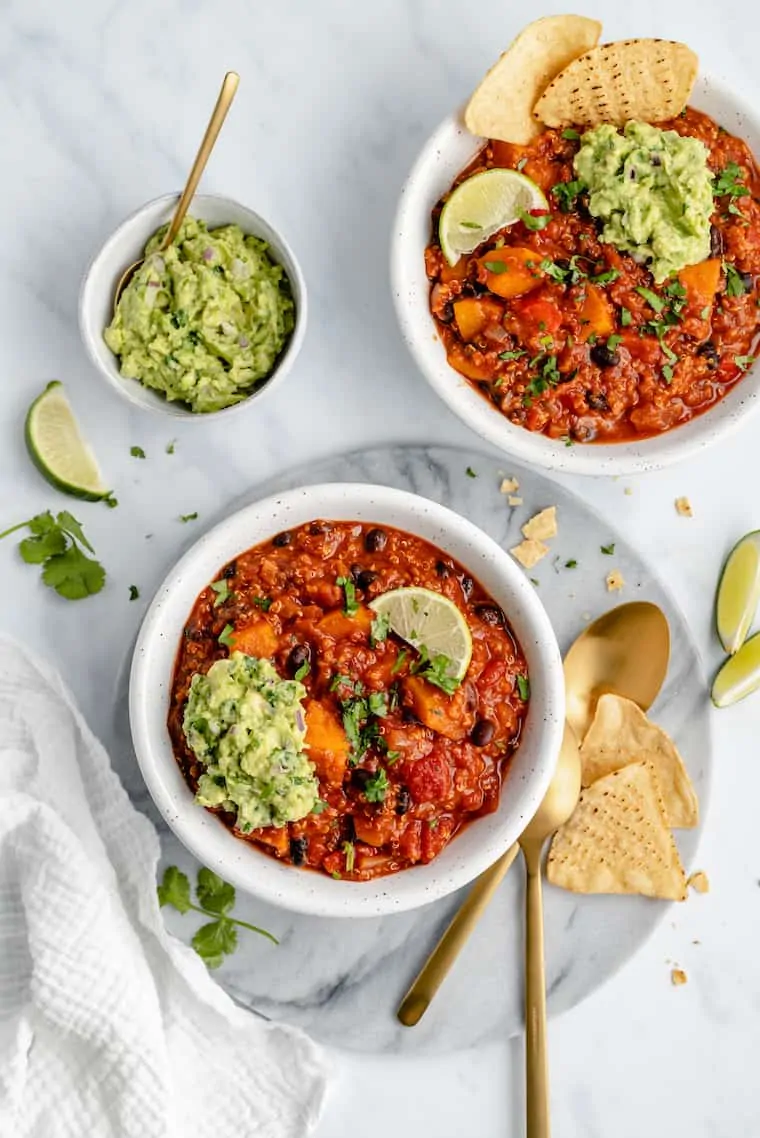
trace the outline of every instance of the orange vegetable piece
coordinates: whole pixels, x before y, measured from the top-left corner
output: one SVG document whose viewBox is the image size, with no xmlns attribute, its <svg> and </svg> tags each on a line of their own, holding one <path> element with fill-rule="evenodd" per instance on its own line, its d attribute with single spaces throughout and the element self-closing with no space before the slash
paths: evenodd
<svg viewBox="0 0 760 1138">
<path fill-rule="evenodd" d="M 314 763 L 318 777 L 329 786 L 341 786 L 344 777 L 350 752 L 350 747 L 342 724 L 329 708 L 317 701 L 311 700 L 305 704 L 305 714 L 306 730 L 305 741 L 308 748 L 308 757 Z"/>
<path fill-rule="evenodd" d="M 453 346 L 449 352 L 447 358 L 449 365 L 468 378 L 476 380 L 488 380 L 491 376 L 491 372 L 485 364 L 479 364 L 474 358 L 457 346 Z"/>
<path fill-rule="evenodd" d="M 679 271 L 677 275 L 680 282 L 687 291 L 687 306 L 695 312 L 699 312 L 706 307 L 711 307 L 719 287 L 721 275 L 721 263 L 719 259 L 709 259 L 697 264 L 688 266 Z"/>
<path fill-rule="evenodd" d="M 354 826 L 357 839 L 375 847 L 381 847 L 390 841 L 394 834 L 395 823 L 393 814 L 378 814 L 372 819 L 356 814 L 354 818 Z"/>
<path fill-rule="evenodd" d="M 262 617 L 257 619 L 252 623 L 239 629 L 235 629 L 231 635 L 232 649 L 253 657 L 265 659 L 273 656 L 278 646 L 278 638 L 275 629 L 267 619 Z"/>
<path fill-rule="evenodd" d="M 524 295 L 543 284 L 544 274 L 540 269 L 541 255 L 531 248 L 516 246 L 506 246 L 501 248 L 491 250 L 480 258 L 478 263 L 486 272 L 486 284 L 490 291 L 502 297 L 507 298 Z M 487 266 L 496 263 L 506 266 L 502 272 L 491 272 Z"/>
<path fill-rule="evenodd" d="M 339 610 L 334 610 L 322 618 L 317 625 L 318 630 L 337 639 L 342 639 L 358 633 L 368 635 L 374 615 L 371 609 L 361 606 L 354 615 L 350 616 Z"/>
<path fill-rule="evenodd" d="M 459 300 L 453 303 L 454 314 L 459 332 L 463 339 L 467 341 L 475 339 L 488 324 L 500 323 L 504 314 L 504 309 L 499 303 L 486 297 L 471 297 Z"/>
<path fill-rule="evenodd" d="M 468 698 L 464 687 L 460 687 L 452 696 L 447 695 L 444 691 L 429 683 L 420 676 L 415 675 L 406 677 L 403 682 L 404 688 L 411 698 L 414 712 L 417 717 L 426 727 L 455 741 L 460 741 L 466 737 L 474 724 L 474 714 L 468 706 Z"/>
<path fill-rule="evenodd" d="M 580 318 L 583 323 L 579 337 L 585 342 L 593 334 L 600 338 L 606 338 L 613 334 L 615 327 L 615 319 L 611 305 L 602 289 L 592 284 L 586 284 L 586 296 L 580 311 Z"/>
<path fill-rule="evenodd" d="M 460 256 L 455 265 L 451 266 L 444 258 L 440 271 L 440 279 L 442 283 L 449 283 L 455 280 L 462 280 L 466 278 L 468 269 L 469 259 L 465 256 Z"/>
<path fill-rule="evenodd" d="M 278 856 L 284 856 L 289 852 L 290 838 L 287 825 L 280 827 L 272 827 L 260 828 L 252 831 L 244 837 L 258 840 L 272 848 Z"/>
</svg>

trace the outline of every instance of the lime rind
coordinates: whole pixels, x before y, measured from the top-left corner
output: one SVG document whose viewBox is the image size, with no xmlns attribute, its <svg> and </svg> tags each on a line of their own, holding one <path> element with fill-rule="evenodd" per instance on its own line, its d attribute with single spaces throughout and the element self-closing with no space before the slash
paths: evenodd
<svg viewBox="0 0 760 1138">
<path fill-rule="evenodd" d="M 497 167 L 474 175 L 455 188 L 442 210 L 439 221 L 439 239 L 444 256 L 450 265 L 455 265 L 461 255 L 470 253 L 500 230 L 520 220 L 521 213 L 536 209 L 548 209 L 547 199 L 537 184 L 519 171 Z"/>
<path fill-rule="evenodd" d="M 63 493 L 81 500 L 100 501 L 110 493 L 103 482 L 96 459 L 82 435 L 60 381 L 52 381 L 30 406 L 25 420 L 25 440 L 28 452 L 36 468 L 49 483 Z"/>
<path fill-rule="evenodd" d="M 392 590 L 377 597 L 369 604 L 374 612 L 388 616 L 391 631 L 419 651 L 424 649 L 430 657 L 444 656 L 452 663 L 451 676 L 460 682 L 468 670 L 472 654 L 472 637 L 465 618 L 454 602 L 444 595 L 422 587 L 410 586 Z"/>
<path fill-rule="evenodd" d="M 741 538 L 728 555 L 720 577 L 716 598 L 716 628 L 718 636 L 726 652 L 730 655 L 737 653 L 745 641 L 753 622 L 760 598 L 760 531 L 752 531 Z"/>
<path fill-rule="evenodd" d="M 728 707 L 736 703 L 760 688 L 760 633 L 756 633 L 741 646 L 736 653 L 727 659 L 716 674 L 711 691 L 712 702 L 718 708 Z"/>
</svg>

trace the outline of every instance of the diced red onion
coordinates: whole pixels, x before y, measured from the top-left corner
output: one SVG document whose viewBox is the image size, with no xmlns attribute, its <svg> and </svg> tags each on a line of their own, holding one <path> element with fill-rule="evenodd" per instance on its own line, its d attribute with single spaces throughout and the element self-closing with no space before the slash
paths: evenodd
<svg viewBox="0 0 760 1138">
<path fill-rule="evenodd" d="M 214 249 L 211 247 L 207 247 L 204 251 L 202 255 L 204 261 L 208 262 L 214 259 L 215 253 Z"/>
<path fill-rule="evenodd" d="M 305 731 L 305 723 L 303 714 L 301 709 L 299 707 L 296 711 L 296 724 L 299 731 Z"/>
<path fill-rule="evenodd" d="M 249 345 L 249 341 L 247 337 L 241 334 L 238 341 L 240 348 L 247 348 Z"/>
<path fill-rule="evenodd" d="M 154 288 L 156 289 L 160 287 L 160 282 L 153 280 L 148 280 L 146 287 L 150 288 Z"/>
</svg>

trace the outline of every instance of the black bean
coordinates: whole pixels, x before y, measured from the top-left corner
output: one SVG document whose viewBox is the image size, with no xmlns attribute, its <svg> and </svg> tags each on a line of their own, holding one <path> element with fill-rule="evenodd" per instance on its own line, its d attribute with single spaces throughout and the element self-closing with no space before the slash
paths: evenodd
<svg viewBox="0 0 760 1138">
<path fill-rule="evenodd" d="M 437 575 L 444 579 L 448 578 L 451 574 L 452 571 L 450 566 L 439 559 L 435 566 Z"/>
<path fill-rule="evenodd" d="M 482 604 L 478 604 L 475 608 L 476 615 L 485 623 L 495 627 L 499 626 L 504 627 L 506 624 L 506 618 L 503 610 L 494 604 L 486 603 Z"/>
<path fill-rule="evenodd" d="M 353 563 L 350 567 L 350 574 L 354 582 L 358 582 L 358 579 L 363 570 L 361 565 L 357 563 Z"/>
<path fill-rule="evenodd" d="M 387 541 L 387 532 L 377 526 L 368 531 L 365 537 L 365 548 L 370 552 L 377 552 L 381 551 L 386 547 Z"/>
<path fill-rule="evenodd" d="M 491 720 L 485 719 L 479 719 L 475 724 L 470 735 L 470 742 L 476 747 L 486 747 L 492 740 L 495 733 L 495 725 Z"/>
<path fill-rule="evenodd" d="M 697 350 L 697 355 L 704 358 L 707 367 L 711 370 L 717 368 L 719 360 L 718 352 L 715 346 L 711 341 L 707 341 L 699 346 Z"/>
<path fill-rule="evenodd" d="M 463 575 L 460 581 L 460 585 L 464 600 L 468 602 L 472 594 L 474 587 L 474 583 L 473 578 L 468 575 Z"/>
<path fill-rule="evenodd" d="M 308 839 L 304 837 L 290 839 L 290 855 L 292 862 L 296 867 L 304 864 L 308 850 Z"/>
<path fill-rule="evenodd" d="M 661 156 L 656 152 L 652 154 L 651 161 L 651 165 L 654 167 L 660 167 L 662 163 Z"/>
<path fill-rule="evenodd" d="M 356 580 L 356 582 L 359 588 L 365 591 L 377 580 L 378 574 L 372 570 L 366 569 L 361 571 Z"/>
<path fill-rule="evenodd" d="M 585 393 L 585 400 L 589 408 L 593 410 L 605 412 L 609 410 L 609 405 L 607 397 L 604 392 L 594 392 L 588 389 Z"/>
<path fill-rule="evenodd" d="M 401 711 L 401 718 L 404 723 L 411 724 L 419 724 L 420 721 L 414 711 L 410 707 L 404 706 Z"/>
<path fill-rule="evenodd" d="M 283 531 L 275 536 L 272 540 L 272 544 L 276 547 L 281 548 L 290 545 L 292 541 L 292 534 L 288 531 Z"/>
<path fill-rule="evenodd" d="M 711 225 L 710 234 L 710 258 L 721 258 L 724 252 L 724 244 L 723 235 L 720 229 L 716 225 Z"/>
<path fill-rule="evenodd" d="M 448 301 L 443 307 L 438 314 L 438 319 L 444 323 L 451 323 L 454 318 L 454 310 L 452 302 Z"/>
<path fill-rule="evenodd" d="M 352 842 L 356 840 L 356 831 L 353 815 L 344 815 L 341 828 L 342 838 L 345 841 Z"/>
<path fill-rule="evenodd" d="M 372 772 L 361 768 L 357 768 L 352 771 L 350 780 L 353 787 L 362 791 L 364 790 L 368 781 L 373 777 Z"/>
<path fill-rule="evenodd" d="M 221 575 L 222 579 L 231 579 L 236 575 L 237 567 L 236 561 L 234 559 L 223 568 Z"/>
<path fill-rule="evenodd" d="M 754 286 L 754 279 L 751 273 L 745 272 L 740 272 L 739 275 L 746 291 L 751 291 Z"/>
<path fill-rule="evenodd" d="M 595 344 L 591 349 L 590 356 L 592 361 L 601 368 L 605 368 L 615 366 L 620 362 L 620 356 L 618 352 L 609 348 L 603 344 Z"/>
<path fill-rule="evenodd" d="M 287 658 L 286 666 L 289 673 L 294 676 L 305 664 L 310 664 L 311 656 L 311 651 L 309 646 L 305 644 L 297 644 L 291 650 Z"/>
<path fill-rule="evenodd" d="M 395 809 L 396 815 L 402 815 L 406 814 L 410 806 L 410 794 L 408 790 L 405 786 L 401 786 L 399 789 Z"/>
<path fill-rule="evenodd" d="M 330 531 L 332 527 L 327 522 L 321 521 L 315 521 L 309 525 L 309 533 L 314 536 L 321 535 Z"/>
</svg>

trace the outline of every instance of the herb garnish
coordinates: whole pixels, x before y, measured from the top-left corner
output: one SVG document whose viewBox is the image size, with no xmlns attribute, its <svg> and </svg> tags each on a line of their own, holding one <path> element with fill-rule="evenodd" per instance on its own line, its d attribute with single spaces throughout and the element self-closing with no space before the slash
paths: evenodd
<svg viewBox="0 0 760 1138">
<path fill-rule="evenodd" d="M 180 515 L 179 521 L 186 523 L 197 519 L 199 515 L 197 511 L 184 515 Z"/>
<path fill-rule="evenodd" d="M 400 671 L 408 657 L 409 653 L 407 649 L 402 649 L 399 653 L 391 669 L 391 674 L 394 675 Z"/>
<path fill-rule="evenodd" d="M 236 899 L 235 888 L 205 867 L 200 868 L 197 875 L 196 894 L 199 905 L 191 901 L 189 878 L 175 866 L 169 866 L 165 871 L 162 882 L 157 887 L 159 905 L 172 907 L 182 914 L 192 911 L 214 919 L 197 930 L 192 939 L 192 946 L 210 970 L 222 965 L 225 956 L 234 952 L 237 946 L 237 927 L 243 927 L 266 937 L 276 944 L 277 940 L 272 934 L 265 930 L 229 915 Z"/>
<path fill-rule="evenodd" d="M 85 536 L 80 523 L 69 511 L 60 511 L 54 518 L 49 510 L 0 532 L 0 539 L 26 527 L 30 530 L 31 536 L 25 538 L 18 544 L 22 559 L 28 564 L 42 565 L 42 581 L 66 599 L 81 599 L 100 592 L 105 582 L 106 574 L 102 565 L 94 558 L 88 557 L 81 547 L 94 554 L 93 548 Z"/>
<path fill-rule="evenodd" d="M 176 446 L 176 440 L 171 440 L 166 446 L 165 451 L 167 455 L 174 455 Z"/>
<path fill-rule="evenodd" d="M 336 585 L 343 588 L 345 600 L 343 610 L 346 616 L 354 616 L 360 607 L 356 599 L 356 592 L 354 582 L 348 577 L 341 576 L 336 579 Z"/>
<path fill-rule="evenodd" d="M 413 673 L 419 675 L 433 685 L 438 687 L 447 694 L 452 695 L 460 685 L 461 681 L 450 673 L 452 662 L 449 657 L 439 654 L 431 658 L 425 648 L 421 646 L 419 650 L 419 659 L 412 669 Z"/>
<path fill-rule="evenodd" d="M 731 297 L 736 297 L 744 295 L 747 290 L 741 273 L 729 262 L 724 262 L 724 268 L 726 276 L 726 294 Z"/>
<path fill-rule="evenodd" d="M 581 136 L 579 132 L 571 128 L 564 129 L 561 134 L 561 137 L 566 140 L 573 141 L 579 140 Z"/>
<path fill-rule="evenodd" d="M 132 446 L 130 449 L 130 456 L 141 459 L 145 459 L 146 455 L 142 447 L 136 446 Z"/>
<path fill-rule="evenodd" d="M 364 787 L 364 793 L 367 801 L 373 803 L 381 803 L 385 800 L 389 785 L 386 773 L 381 767 L 373 777 L 367 780 Z"/>
<path fill-rule="evenodd" d="M 232 638 L 234 634 L 234 628 L 232 624 L 227 623 L 218 638 L 219 643 L 231 649 L 233 648 L 233 642 Z"/>
<path fill-rule="evenodd" d="M 564 182 L 558 183 L 553 186 L 551 192 L 557 200 L 561 211 L 565 213 L 570 212 L 578 196 L 584 188 L 583 182 L 578 180 Z"/>
<path fill-rule="evenodd" d="M 271 598 L 263 596 L 258 596 L 253 598 L 253 604 L 263 612 L 268 612 L 273 602 Z"/>
<path fill-rule="evenodd" d="M 297 670 L 294 675 L 294 679 L 299 682 L 303 680 L 311 672 L 310 663 L 307 659 Z"/>
<path fill-rule="evenodd" d="M 621 307 L 621 326 L 626 327 L 630 325 L 632 321 L 632 315 L 629 309 L 625 307 Z"/>
<path fill-rule="evenodd" d="M 345 857 L 345 869 L 347 873 L 351 873 L 354 871 L 355 861 L 355 845 L 351 842 L 345 841 L 342 846 Z"/>
<path fill-rule="evenodd" d="M 509 265 L 502 261 L 485 261 L 484 265 L 487 270 L 492 273 L 498 275 L 509 271 Z"/>
<path fill-rule="evenodd" d="M 593 283 L 599 286 L 602 286 L 615 281 L 620 276 L 620 272 L 615 269 L 611 269 L 598 274 L 590 278 Z"/>
<path fill-rule="evenodd" d="M 372 620 L 370 630 L 370 645 L 374 648 L 379 643 L 387 639 L 390 629 L 390 620 L 387 614 L 381 613 Z"/>
<path fill-rule="evenodd" d="M 569 559 L 565 564 L 565 568 L 569 569 L 573 569 L 577 567 L 578 563 L 576 559 Z"/>
<path fill-rule="evenodd" d="M 738 164 L 732 161 L 716 176 L 713 186 L 713 193 L 714 197 L 727 196 L 734 198 L 749 195 L 750 191 L 741 181 L 742 171 Z"/>
<path fill-rule="evenodd" d="M 634 290 L 645 299 L 656 313 L 661 313 L 665 305 L 665 301 L 661 297 L 651 290 L 642 286 L 638 286 Z"/>
<path fill-rule="evenodd" d="M 527 229 L 534 232 L 543 230 L 549 223 L 552 219 L 550 214 L 546 213 L 540 214 L 536 216 L 523 210 L 518 210 L 518 216 Z"/>
<path fill-rule="evenodd" d="M 342 720 L 344 729 L 351 747 L 350 765 L 355 766 L 373 744 L 377 744 L 381 738 L 376 718 L 384 718 L 388 713 L 388 698 L 385 692 L 373 692 L 367 697 L 359 693 L 355 698 L 341 701 Z M 361 685 L 353 686 L 361 693 Z M 338 677 L 341 682 L 345 681 L 345 677 Z M 351 683 L 349 679 L 347 686 Z"/>
<path fill-rule="evenodd" d="M 470 221 L 466 221 L 464 220 L 459 223 L 463 227 L 475 230 L 481 230 L 482 226 L 480 224 Z"/>
<path fill-rule="evenodd" d="M 749 355 L 742 355 L 734 357 L 734 362 L 742 371 L 746 371 L 755 361 L 756 357 Z"/>
<path fill-rule="evenodd" d="M 500 353 L 498 358 L 504 361 L 509 361 L 518 359 L 527 354 L 526 350 L 520 349 L 514 349 L 516 350 L 511 350 Z"/>
<path fill-rule="evenodd" d="M 211 583 L 210 587 L 216 594 L 214 601 L 214 608 L 217 608 L 227 600 L 231 594 L 228 579 L 224 578 Z"/>
<path fill-rule="evenodd" d="M 466 474 L 469 478 L 473 478 L 473 479 L 478 477 L 477 473 L 470 465 L 466 469 Z"/>
<path fill-rule="evenodd" d="M 517 675 L 517 684 L 520 697 L 523 701 L 527 701 L 530 696 L 530 683 L 528 677 L 524 675 Z"/>
<path fill-rule="evenodd" d="M 138 587 L 134 585 L 129 585 L 129 598 L 131 602 L 138 599 L 140 594 Z"/>
<path fill-rule="evenodd" d="M 615 549 L 615 543 L 613 542 L 608 545 L 600 547 L 601 553 L 605 555 L 614 555 Z"/>
</svg>

